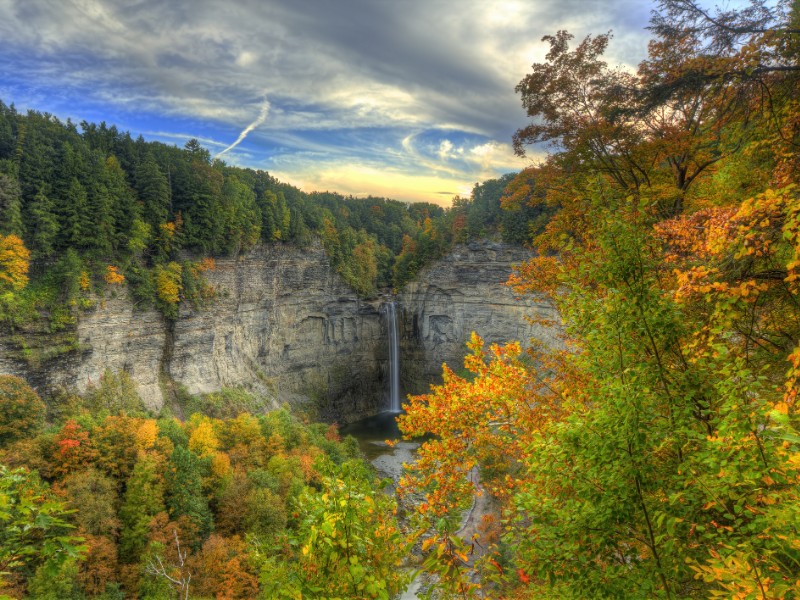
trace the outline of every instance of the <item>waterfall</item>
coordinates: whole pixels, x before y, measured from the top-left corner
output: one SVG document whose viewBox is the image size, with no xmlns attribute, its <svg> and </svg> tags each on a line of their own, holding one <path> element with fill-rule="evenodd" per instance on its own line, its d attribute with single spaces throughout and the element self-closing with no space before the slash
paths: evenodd
<svg viewBox="0 0 800 600">
<path fill-rule="evenodd" d="M 389 410 L 392 412 L 400 412 L 402 408 L 399 389 L 399 339 L 396 310 L 396 302 L 389 302 L 384 305 L 387 318 L 387 324 L 389 343 Z"/>
</svg>

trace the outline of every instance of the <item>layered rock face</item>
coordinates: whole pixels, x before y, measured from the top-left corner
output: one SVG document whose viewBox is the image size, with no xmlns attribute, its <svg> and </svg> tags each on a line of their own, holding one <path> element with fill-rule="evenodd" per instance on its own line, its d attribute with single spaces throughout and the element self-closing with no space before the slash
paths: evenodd
<svg viewBox="0 0 800 600">
<path fill-rule="evenodd" d="M 201 311 L 184 309 L 174 324 L 171 348 L 166 349 L 166 368 L 171 378 L 184 384 L 191 393 L 215 391 L 224 386 L 246 385 L 286 402 L 303 398 L 315 401 L 327 418 L 346 421 L 377 412 L 383 399 L 383 376 L 387 362 L 386 336 L 377 307 L 360 299 L 332 270 L 320 243 L 305 249 L 283 246 L 261 248 L 242 259 L 219 260 L 207 279 L 219 290 L 217 299 Z"/>
<path fill-rule="evenodd" d="M 282 402 L 313 402 L 322 417 L 344 423 L 388 409 L 388 331 L 380 300 L 363 301 L 333 271 L 319 242 L 305 248 L 283 245 L 262 246 L 243 257 L 217 260 L 215 269 L 204 274 L 217 291 L 217 297 L 201 309 L 183 306 L 177 320 L 169 323 L 157 310 L 137 308 L 124 290 L 107 294 L 90 310 L 79 314 L 75 334 L 79 349 L 59 352 L 56 357 L 25 361 L 18 342 L 0 338 L 0 372 L 20 375 L 45 394 L 61 387 L 81 391 L 98 382 L 106 369 L 129 372 L 147 406 L 156 411 L 165 403 L 164 393 L 173 384 L 183 385 L 189 393 L 203 393 L 240 385 L 271 398 L 275 406 Z M 528 324 L 527 315 L 555 316 L 553 308 L 543 299 L 517 297 L 503 285 L 515 264 L 529 257 L 524 251 L 499 244 L 481 243 L 459 248 L 424 271 L 397 296 L 401 342 L 401 375 L 403 392 L 418 392 L 440 377 L 442 362 L 459 369 L 471 331 L 475 330 L 489 342 L 526 341 L 533 337 L 547 341 L 554 339 L 555 332 Z M 41 345 L 54 344 L 46 335 Z"/>
<path fill-rule="evenodd" d="M 558 344 L 559 326 L 547 327 L 529 323 L 528 317 L 559 321 L 555 308 L 545 297 L 528 295 L 520 297 L 505 285 L 514 266 L 531 257 L 531 253 L 521 248 L 493 242 L 478 242 L 456 248 L 450 254 L 423 270 L 414 282 L 408 284 L 398 297 L 403 313 L 402 325 L 401 372 L 404 391 L 411 394 L 426 391 L 429 384 L 441 381 L 441 368 L 444 363 L 457 372 L 463 367 L 463 358 L 467 352 L 466 343 L 474 330 L 487 344 L 519 341 L 526 347 L 532 338 L 553 346 Z"/>
<path fill-rule="evenodd" d="M 81 350 L 33 367 L 10 357 L 14 354 L 0 344 L 0 371 L 21 375 L 40 388 L 52 390 L 61 387 L 83 390 L 98 381 L 106 369 L 129 372 L 146 404 L 155 411 L 163 405 L 163 381 L 170 381 L 182 385 L 191 393 L 215 392 L 223 387 L 244 386 L 273 398 L 276 406 L 283 401 L 311 400 L 319 406 L 324 417 L 346 421 L 380 411 L 384 376 L 387 366 L 386 332 L 377 307 L 361 300 L 330 267 L 323 248 L 318 243 L 306 248 L 278 245 L 260 247 L 243 257 L 217 260 L 215 269 L 204 274 L 217 291 L 217 297 L 201 310 L 184 305 L 176 322 L 168 322 L 155 310 L 137 310 L 125 292 L 100 300 L 95 308 L 78 316 L 77 335 Z"/>
</svg>

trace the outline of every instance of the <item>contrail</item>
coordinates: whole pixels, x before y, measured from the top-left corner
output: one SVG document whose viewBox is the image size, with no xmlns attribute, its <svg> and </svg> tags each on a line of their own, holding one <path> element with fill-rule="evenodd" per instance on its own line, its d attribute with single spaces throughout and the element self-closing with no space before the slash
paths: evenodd
<svg viewBox="0 0 800 600">
<path fill-rule="evenodd" d="M 270 108 L 270 104 L 266 98 L 261 107 L 260 113 L 256 119 L 242 131 L 236 140 L 230 145 L 216 154 L 214 158 L 217 158 L 236 147 L 238 145 L 245 139 L 250 132 L 260 125 L 266 120 Z"/>
</svg>

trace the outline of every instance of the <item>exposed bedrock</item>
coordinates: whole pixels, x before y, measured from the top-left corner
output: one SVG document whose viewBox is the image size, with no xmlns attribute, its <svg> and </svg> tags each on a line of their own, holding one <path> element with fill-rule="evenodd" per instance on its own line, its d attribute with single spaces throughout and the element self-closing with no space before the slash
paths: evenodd
<svg viewBox="0 0 800 600">
<path fill-rule="evenodd" d="M 519 295 L 505 285 L 515 265 L 531 257 L 531 252 L 521 248 L 493 242 L 478 242 L 455 248 L 450 254 L 423 270 L 414 281 L 405 287 L 399 297 L 403 311 L 402 328 L 401 370 L 405 391 L 412 393 L 426 391 L 429 384 L 441 382 L 441 368 L 444 363 L 457 372 L 463 367 L 463 357 L 467 352 L 466 343 L 474 330 L 487 344 L 520 341 L 525 347 L 533 338 L 552 345 L 558 343 L 558 327 L 547 327 L 529 322 L 529 317 L 559 321 L 553 304 L 545 296 Z"/>
<path fill-rule="evenodd" d="M 361 300 L 332 269 L 319 242 L 303 248 L 286 245 L 262 246 L 242 257 L 216 260 L 216 269 L 205 274 L 218 296 L 205 307 L 182 306 L 178 319 L 169 323 L 156 310 L 136 308 L 124 289 L 98 300 L 94 308 L 79 314 L 75 332 L 78 348 L 31 360 L 20 350 L 20 333 L 0 339 L 0 372 L 22 375 L 44 393 L 61 387 L 82 391 L 99 380 L 106 369 L 129 372 L 147 406 L 157 411 L 164 403 L 164 393 L 172 383 L 184 386 L 191 393 L 203 393 L 240 385 L 272 398 L 275 406 L 283 402 L 315 403 L 323 417 L 345 423 L 387 408 L 388 334 L 379 301 Z M 488 341 L 551 339 L 554 333 L 528 324 L 526 315 L 554 313 L 547 301 L 531 298 L 519 299 L 504 285 L 513 264 L 527 257 L 523 251 L 488 242 L 460 248 L 422 273 L 417 282 L 408 285 L 397 298 L 401 316 L 401 375 L 406 389 L 413 392 L 439 376 L 442 362 L 459 367 L 470 332 L 474 329 Z"/>
</svg>

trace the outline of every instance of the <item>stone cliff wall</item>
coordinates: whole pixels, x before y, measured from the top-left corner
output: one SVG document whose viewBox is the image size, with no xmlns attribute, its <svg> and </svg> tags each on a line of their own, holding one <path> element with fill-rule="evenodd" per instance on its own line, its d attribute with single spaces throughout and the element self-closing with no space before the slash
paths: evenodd
<svg viewBox="0 0 800 600">
<path fill-rule="evenodd" d="M 76 332 L 80 349 L 31 366 L 9 342 L 0 340 L 0 372 L 19 374 L 44 391 L 65 387 L 82 391 L 99 380 L 105 369 L 128 371 L 147 405 L 157 411 L 164 403 L 163 382 L 171 380 L 193 393 L 213 392 L 227 386 L 244 386 L 273 398 L 276 406 L 283 401 L 311 400 L 323 407 L 323 415 L 330 419 L 349 420 L 380 411 L 387 364 L 386 333 L 377 307 L 360 299 L 331 268 L 320 243 L 304 248 L 282 245 L 263 246 L 243 257 L 216 260 L 216 269 L 205 274 L 218 291 L 217 298 L 201 309 L 183 306 L 178 319 L 170 324 L 157 311 L 137 309 L 123 290 L 99 300 L 95 308 L 79 315 Z"/>
<path fill-rule="evenodd" d="M 183 306 L 176 322 L 167 322 L 157 310 L 136 308 L 124 290 L 106 294 L 93 309 L 80 313 L 71 343 L 79 348 L 26 359 L 19 343 L 27 332 L 17 332 L 17 339 L 0 337 L 0 372 L 21 375 L 44 393 L 61 387 L 82 391 L 99 380 L 106 369 L 129 372 L 146 404 L 156 411 L 165 403 L 164 393 L 174 381 L 192 393 L 214 392 L 223 387 L 243 386 L 272 398 L 275 404 L 310 400 L 319 406 L 323 417 L 345 423 L 387 408 L 388 336 L 379 300 L 367 302 L 358 297 L 331 268 L 320 243 L 304 248 L 282 245 L 263 246 L 242 257 L 216 260 L 216 269 L 205 274 L 218 291 L 217 298 L 201 309 Z M 401 375 L 405 392 L 425 390 L 428 383 L 439 379 L 443 361 L 458 370 L 470 332 L 474 329 L 489 342 L 553 338 L 553 332 L 529 325 L 524 317 L 537 314 L 554 315 L 549 303 L 535 298 L 519 299 L 504 285 L 514 263 L 524 260 L 529 254 L 500 244 L 482 243 L 460 248 L 428 268 L 396 298 L 401 311 Z M 48 352 L 55 343 L 50 334 L 41 334 L 40 346 Z"/>
<path fill-rule="evenodd" d="M 555 308 L 545 297 L 519 296 L 505 285 L 513 266 L 531 257 L 531 253 L 521 248 L 493 242 L 477 242 L 455 248 L 451 253 L 423 270 L 413 282 L 408 284 L 398 296 L 402 311 L 401 377 L 405 393 L 417 393 L 427 391 L 429 384 L 441 382 L 441 367 L 444 362 L 457 373 L 463 366 L 463 358 L 467 351 L 465 344 L 474 330 L 488 344 L 516 340 L 527 346 L 531 338 L 550 344 L 558 344 L 558 328 L 531 324 L 526 317 L 558 319 Z"/>
</svg>

